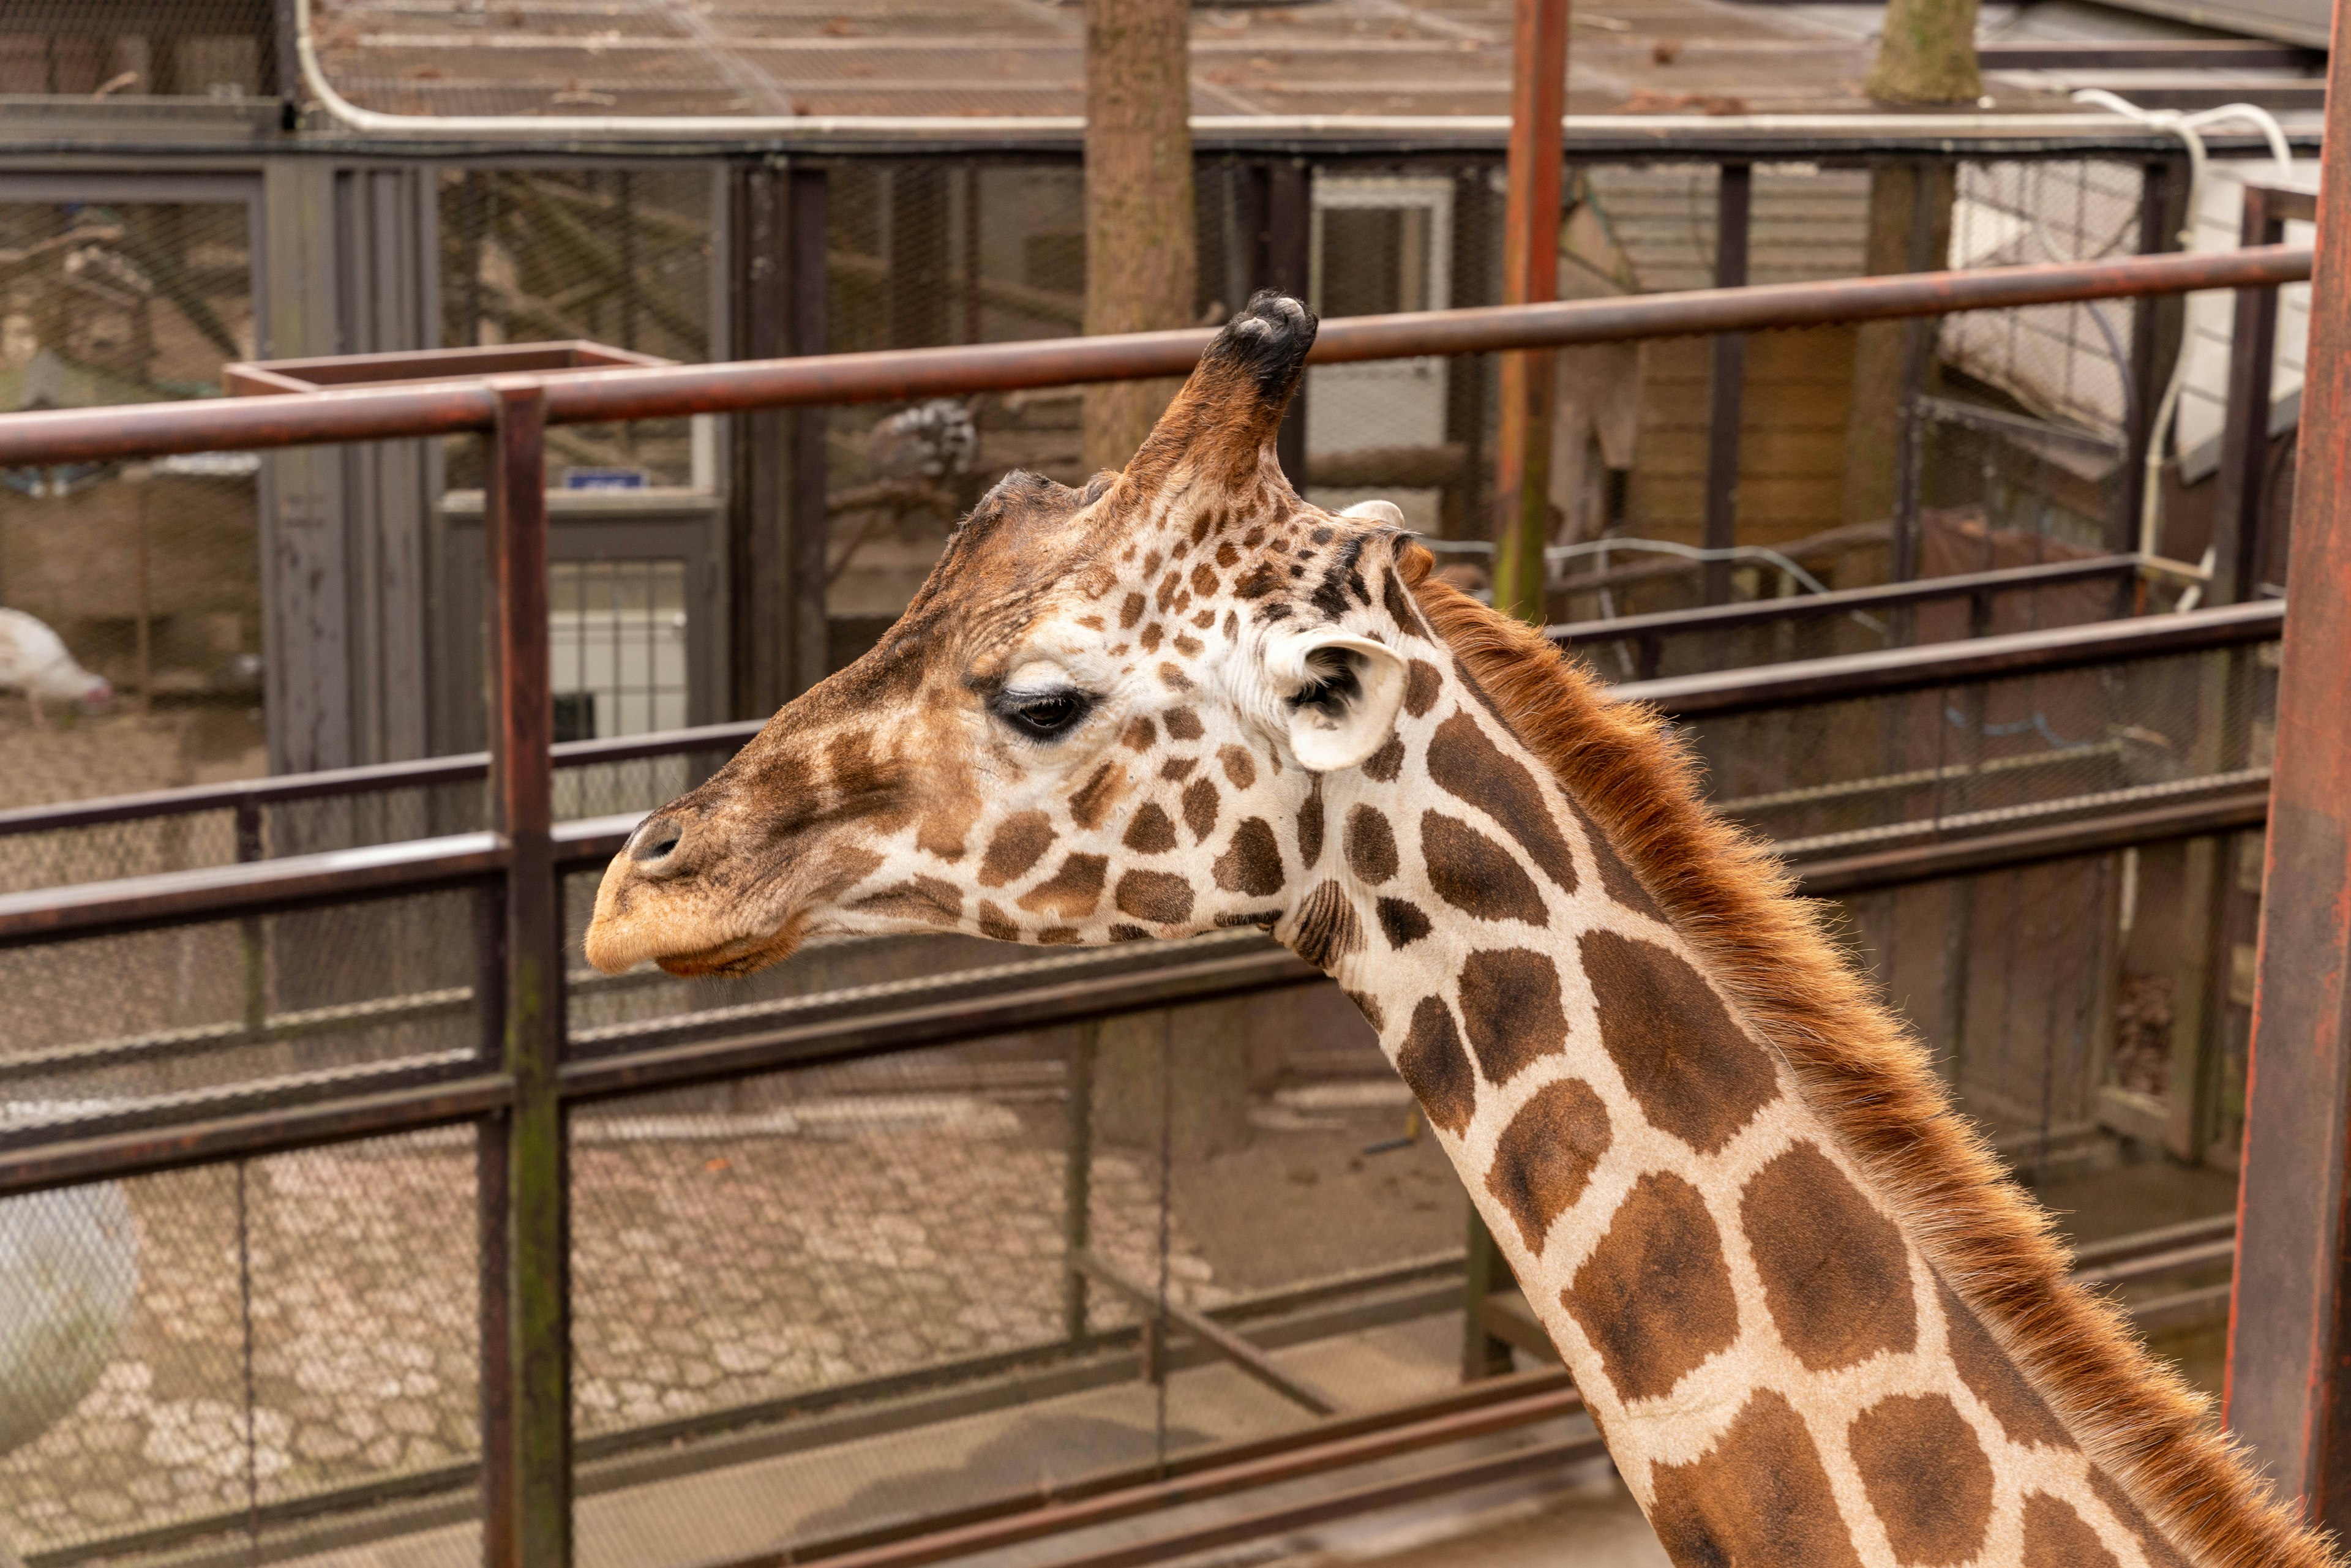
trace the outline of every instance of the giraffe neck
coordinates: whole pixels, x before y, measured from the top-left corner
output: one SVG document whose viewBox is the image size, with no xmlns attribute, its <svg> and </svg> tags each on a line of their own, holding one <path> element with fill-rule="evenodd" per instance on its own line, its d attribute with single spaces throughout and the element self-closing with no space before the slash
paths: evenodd
<svg viewBox="0 0 2351 1568">
<path fill-rule="evenodd" d="M 1332 972 L 1373 1021 L 1580 1386 L 1625 1478 L 1677 1563 L 2168 1563 L 2180 1561 L 2144 1513 L 2098 1466 L 1928 1259 L 1801 1093 L 1790 1068 L 1737 1013 L 1693 949 L 1616 852 L 1457 664 L 1419 664 L 1395 740 L 1359 768 L 1325 778 L 1300 823 L 1309 888 L 1281 933 L 1301 954 Z"/>
</svg>

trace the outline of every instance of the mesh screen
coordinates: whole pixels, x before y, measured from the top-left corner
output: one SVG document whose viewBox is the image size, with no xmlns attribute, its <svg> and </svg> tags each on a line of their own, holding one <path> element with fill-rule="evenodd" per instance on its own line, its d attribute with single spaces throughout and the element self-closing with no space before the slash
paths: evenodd
<svg viewBox="0 0 2351 1568">
<path fill-rule="evenodd" d="M 271 0 L 157 0 L 140 6 L 91 9 L 66 0 L 16 0 L 0 17 L 0 93 L 81 99 L 166 97 L 238 100 L 266 97 L 280 90 Z"/>
<path fill-rule="evenodd" d="M 265 770 L 256 458 L 246 454 L 203 454 L 141 463 L 89 464 L 0 471 L 0 809 L 244 776 Z M 41 409 L 215 396 L 223 361 L 251 357 L 255 342 L 248 208 L 233 203 L 37 204 L 0 202 L 0 409 Z"/>
<path fill-rule="evenodd" d="M 472 892 L 460 891 L 0 951 L 0 970 L 15 999 L 0 1055 L 0 1139 L 22 1143 L 136 1125 L 161 1116 L 285 1104 L 467 1060 L 482 1042 L 474 991 L 481 963 L 484 913 Z"/>
<path fill-rule="evenodd" d="M 386 1490 L 464 1471 L 479 1455 L 472 1136 L 465 1133 L 415 1134 L 0 1200 L 1 1294 L 0 1360 L 11 1392 L 37 1391 L 39 1399 L 13 1398 L 0 1444 L 0 1513 L 14 1550 L 80 1559 L 242 1537 L 254 1545 L 298 1539 L 298 1517 L 381 1498 Z"/>
<path fill-rule="evenodd" d="M 803 1545 L 1214 1443 L 1289 1429 L 1311 1413 L 1176 1332 L 1162 1392 L 1136 1365 L 1161 1298 L 1257 1338 L 1290 1374 L 1355 1409 L 1443 1391 L 1458 1377 L 1458 1261 L 1467 1210 L 1435 1141 L 1409 1134 L 1406 1096 L 1343 999 L 1321 990 L 1283 993 L 632 1099 L 572 1119 L 582 1531 L 591 1552 L 637 1541 L 662 1562 L 687 1562 L 781 1539 Z M 1082 1247 L 1098 1270 L 1075 1289 L 1064 1260 Z M 658 1485 L 644 1455 L 668 1447 Z"/>
<path fill-rule="evenodd" d="M 1793 853 L 1844 852 L 1937 833 L 1989 831 L 2074 812 L 2258 783 L 2265 778 L 2271 729 L 2261 715 L 2273 710 L 2274 644 L 1857 700 L 1814 704 L 1707 720 L 1695 732 L 1717 808 L 1754 826 Z"/>
</svg>

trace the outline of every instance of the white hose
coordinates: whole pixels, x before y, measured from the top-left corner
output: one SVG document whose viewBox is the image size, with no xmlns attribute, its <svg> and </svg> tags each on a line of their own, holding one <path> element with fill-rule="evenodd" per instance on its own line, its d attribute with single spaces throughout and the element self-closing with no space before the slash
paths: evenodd
<svg viewBox="0 0 2351 1568">
<path fill-rule="evenodd" d="M 2144 110 L 2105 89 L 2085 89 L 2073 93 L 2074 101 L 2097 105 L 2148 126 L 2178 134 L 2189 155 L 2190 173 L 2184 221 L 2178 238 L 2182 250 L 2192 249 L 2209 160 L 2201 131 L 2207 126 L 2229 120 L 2247 121 L 2262 131 L 2281 171 L 2291 170 L 2292 154 L 2283 130 L 2273 114 L 2255 105 L 2236 102 L 2190 113 L 2171 110 Z M 2138 535 L 2138 553 L 2147 559 L 2156 556 L 2161 509 L 2161 473 L 2169 434 L 2187 377 L 2190 344 L 2183 340 L 2149 425 L 2145 456 Z"/>
</svg>

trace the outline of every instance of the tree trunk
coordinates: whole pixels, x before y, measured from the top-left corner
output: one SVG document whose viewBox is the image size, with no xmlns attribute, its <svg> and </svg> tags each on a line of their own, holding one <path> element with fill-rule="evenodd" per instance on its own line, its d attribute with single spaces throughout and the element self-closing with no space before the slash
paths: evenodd
<svg viewBox="0 0 2351 1568">
<path fill-rule="evenodd" d="M 1972 104 L 1982 93 L 1975 40 L 1979 0 L 1889 0 L 1878 51 L 1865 90 L 1883 102 L 1911 104 Z M 1858 329 L 1848 431 L 1844 519 L 1849 524 L 1890 518 L 1896 496 L 1896 457 L 1903 397 L 1902 369 L 1905 322 L 1867 323 Z M 1877 276 L 1947 266 L 1955 185 L 1952 163 L 1878 165 L 1872 173 L 1865 272 Z"/>
<path fill-rule="evenodd" d="M 1903 361 L 1906 335 L 1914 329 L 1933 332 L 1932 320 L 1914 326 L 1905 321 L 1865 322 L 1856 329 L 1844 476 L 1844 520 L 1848 523 L 1881 522 L 1891 518 L 1896 494 L 1896 457 L 1904 401 Z M 1901 163 L 1873 168 L 1865 268 L 1872 276 L 1942 268 L 1948 265 L 1955 183 L 1952 164 Z"/>
<path fill-rule="evenodd" d="M 1196 248 L 1189 110 L 1187 0 L 1086 0 L 1086 296 L 1084 330 L 1091 335 L 1188 327 L 1195 313 Z M 1123 467 L 1180 383 L 1173 381 L 1105 383 L 1088 388 L 1083 398 L 1082 450 L 1089 471 Z"/>
<path fill-rule="evenodd" d="M 1976 47 L 1978 0 L 1889 0 L 1878 52 L 1865 89 L 1868 96 L 1882 102 L 1913 104 L 1972 104 L 1982 93 Z"/>
</svg>

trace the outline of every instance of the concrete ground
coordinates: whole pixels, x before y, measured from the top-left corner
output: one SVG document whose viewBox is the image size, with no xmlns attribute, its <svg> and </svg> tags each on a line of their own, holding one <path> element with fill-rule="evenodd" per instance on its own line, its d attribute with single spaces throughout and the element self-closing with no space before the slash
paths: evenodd
<svg viewBox="0 0 2351 1568">
<path fill-rule="evenodd" d="M 1155 1389 L 1127 1383 L 828 1447 L 648 1481 L 585 1497 L 578 1507 L 579 1558 L 584 1568 L 651 1568 L 710 1561 L 927 1514 L 1080 1473 L 1148 1463 L 1159 1446 L 1163 1415 Z M 1499 1567 L 1564 1560 L 1598 1568 L 1653 1568 L 1665 1561 L 1631 1500 L 1603 1459 L 1559 1476 L 1499 1485 L 1218 1551 L 1191 1561 L 1203 1564 L 1375 1563 L 1405 1568 L 1468 1562 Z M 1134 1519 L 964 1560 L 972 1568 L 1043 1568 L 1078 1554 L 1445 1465 L 1591 1430 L 1579 1418 Z M 1356 1409 L 1433 1396 L 1454 1385 L 1459 1322 L 1448 1315 L 1345 1335 L 1275 1353 L 1280 1364 Z M 1168 1452 L 1268 1435 L 1305 1425 L 1306 1414 L 1225 1365 L 1179 1372 L 1168 1385 L 1163 1423 Z M 447 1524 L 286 1559 L 309 1568 L 468 1568 L 479 1559 L 475 1525 Z"/>
</svg>

